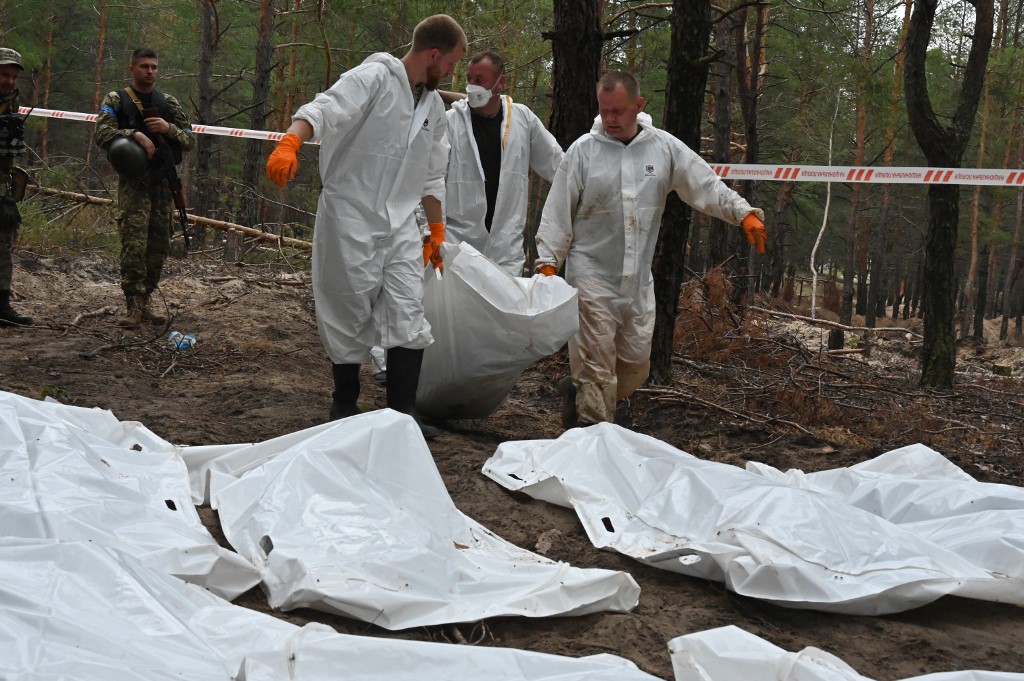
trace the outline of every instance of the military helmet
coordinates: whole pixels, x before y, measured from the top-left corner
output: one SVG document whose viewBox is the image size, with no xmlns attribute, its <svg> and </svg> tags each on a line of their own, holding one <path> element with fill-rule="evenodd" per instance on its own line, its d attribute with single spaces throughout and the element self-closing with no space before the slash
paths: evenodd
<svg viewBox="0 0 1024 681">
<path fill-rule="evenodd" d="M 113 168 L 120 175 L 130 178 L 141 176 L 146 171 L 148 164 L 148 157 L 146 152 L 134 139 L 126 137 L 119 137 L 112 141 L 107 151 L 108 160 Z"/>
</svg>

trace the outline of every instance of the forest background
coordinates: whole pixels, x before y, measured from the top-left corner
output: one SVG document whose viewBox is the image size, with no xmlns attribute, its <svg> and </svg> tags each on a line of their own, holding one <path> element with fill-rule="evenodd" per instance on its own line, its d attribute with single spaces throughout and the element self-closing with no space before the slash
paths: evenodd
<svg viewBox="0 0 1024 681">
<path fill-rule="evenodd" d="M 553 0 L 364 3 L 344 0 L 175 0 L 149 3 L 59 0 L 1 0 L 0 43 L 22 52 L 26 69 L 19 84 L 24 106 L 95 113 L 105 92 L 125 86 L 131 49 L 146 45 L 161 53 L 159 87 L 180 99 L 194 123 L 256 129 L 285 130 L 292 112 L 374 51 L 405 53 L 415 23 L 432 12 L 449 12 L 467 29 L 471 53 L 492 48 L 507 57 L 508 93 L 537 113 L 565 147 L 587 128 L 597 109 L 590 72 L 621 67 L 638 75 L 654 123 L 676 133 L 713 162 L 829 165 L 928 166 L 908 120 L 904 71 L 913 0 L 783 0 L 700 2 Z M 740 302 L 752 291 L 790 299 L 795 280 L 809 274 L 811 254 L 824 281 L 823 300 L 847 325 L 856 313 L 873 327 L 879 315 L 921 316 L 924 295 L 939 282 L 926 269 L 930 190 L 926 186 L 760 182 L 733 185 L 767 213 L 769 253 L 754 257 L 740 233 L 701 216 L 669 210 L 662 251 L 671 267 L 655 271 L 674 291 L 680 279 L 724 262 Z M 980 80 L 967 72 L 981 7 L 987 6 L 995 24 L 981 94 L 962 158 L 963 167 L 1021 168 L 1024 146 L 1024 61 L 1021 57 L 1023 0 L 917 0 L 935 12 L 926 52 L 927 92 L 940 124 L 957 125 L 963 87 Z M 283 191 L 266 181 L 263 167 L 271 142 L 199 135 L 183 171 L 190 213 L 309 240 L 319 185 L 315 147 L 306 146 L 298 179 Z M 953 266 L 942 271 L 956 297 L 955 330 L 961 337 L 979 333 L 978 318 L 1003 316 L 1000 337 L 1021 333 L 1022 281 L 1019 247 L 1024 209 L 1024 189 L 967 186 L 953 197 L 959 204 Z M 116 178 L 92 140 L 91 123 L 29 117 L 27 169 L 42 186 L 112 196 Z M 33 204 L 26 207 L 26 232 L 38 239 L 57 218 L 74 223 L 77 248 L 117 243 L 110 220 L 65 212 L 58 217 Z M 531 186 L 530 230 L 536 225 L 547 187 L 537 177 Z M 690 139 L 677 131 L 685 107 L 695 112 Z M 443 88 L 463 90 L 464 64 Z M 200 232 L 201 241 L 221 237 Z"/>
</svg>

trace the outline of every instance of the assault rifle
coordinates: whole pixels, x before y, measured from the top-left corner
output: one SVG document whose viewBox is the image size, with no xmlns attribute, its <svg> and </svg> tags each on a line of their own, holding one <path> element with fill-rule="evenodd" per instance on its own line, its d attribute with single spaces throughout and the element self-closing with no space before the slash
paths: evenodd
<svg viewBox="0 0 1024 681">
<path fill-rule="evenodd" d="M 182 183 L 177 172 L 173 150 L 169 141 L 164 138 L 162 134 L 145 132 L 155 139 L 157 152 L 154 158 L 154 179 L 165 178 L 168 182 L 169 187 L 178 214 L 180 227 L 185 245 L 185 252 L 189 251 L 191 247 L 191 236 L 187 226 L 187 219 L 186 206 Z M 142 118 L 160 117 L 160 111 L 155 108 L 147 108 L 142 111 Z"/>
</svg>

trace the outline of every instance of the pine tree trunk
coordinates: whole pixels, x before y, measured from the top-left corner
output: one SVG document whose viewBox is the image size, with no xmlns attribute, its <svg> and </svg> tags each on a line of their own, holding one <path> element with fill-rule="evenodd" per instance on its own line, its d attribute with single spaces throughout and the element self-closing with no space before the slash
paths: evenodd
<svg viewBox="0 0 1024 681">
<path fill-rule="evenodd" d="M 891 297 L 892 307 L 891 319 L 896 320 L 898 317 L 901 303 L 905 303 L 906 297 L 906 287 L 904 269 L 904 229 L 902 225 L 902 221 L 898 221 L 899 226 L 894 240 L 895 250 L 895 259 L 893 268 L 892 283 L 892 293 Z"/>
<path fill-rule="evenodd" d="M 201 124 L 214 124 L 214 102 L 213 63 L 218 47 L 219 33 L 216 0 L 200 0 L 200 32 L 197 122 Z M 215 155 L 218 144 L 216 135 L 196 135 L 195 154 L 189 154 L 193 158 L 195 173 L 192 195 L 192 204 L 197 214 L 211 216 L 218 193 L 211 167 L 211 162 Z M 206 229 L 198 226 L 193 228 L 200 245 L 205 243 Z"/>
<path fill-rule="evenodd" d="M 978 283 L 977 287 L 978 295 L 974 309 L 973 328 L 973 334 L 974 338 L 980 341 L 984 341 L 984 314 L 988 287 L 989 265 L 989 245 L 985 244 L 981 254 L 978 275 Z"/>
<path fill-rule="evenodd" d="M 49 108 L 49 102 L 52 84 L 53 46 L 56 17 L 56 0 L 51 0 L 48 18 L 48 28 L 46 40 L 46 56 L 43 67 L 43 84 L 41 100 L 43 108 Z M 48 153 L 49 140 L 48 129 L 48 120 L 44 118 L 40 133 L 40 160 L 46 160 Z"/>
<path fill-rule="evenodd" d="M 784 216 L 786 212 L 793 202 L 793 193 L 796 187 L 796 182 L 783 182 L 780 186 L 773 210 L 772 231 L 770 251 L 771 257 L 768 278 L 771 295 L 775 298 L 779 296 L 784 276 L 786 263 L 784 247 L 789 225 Z M 787 162 L 792 163 L 799 162 L 787 159 Z"/>
<path fill-rule="evenodd" d="M 281 118 L 278 128 L 282 130 L 286 129 L 290 123 L 290 118 L 296 109 L 296 93 L 295 82 L 297 67 L 297 53 L 295 45 L 298 41 L 299 34 L 298 13 L 301 8 L 301 0 L 294 0 L 293 9 L 295 13 L 291 19 L 291 34 L 288 63 L 286 73 L 287 87 L 282 88 L 285 93 L 285 102 L 280 113 Z"/>
<path fill-rule="evenodd" d="M 907 35 L 913 4 L 912 0 L 905 0 L 904 11 L 891 87 L 885 137 L 885 150 L 883 154 L 883 164 L 888 167 L 892 166 L 896 133 L 895 127 L 900 99 L 900 86 L 903 76 L 905 63 Z M 898 319 L 901 298 L 906 308 L 908 282 L 901 293 L 900 287 L 904 248 L 904 232 L 902 220 L 897 220 L 898 227 L 896 236 L 893 242 L 895 249 L 895 259 L 893 276 L 892 319 Z M 892 201 L 892 185 L 884 184 L 883 189 L 880 223 L 881 229 L 886 229 Z M 883 248 L 888 249 L 888 240 L 885 240 Z"/>
<path fill-rule="evenodd" d="M 785 275 L 786 265 L 785 242 L 790 226 L 785 214 L 793 204 L 797 183 L 793 182 L 781 182 L 773 211 L 771 223 L 774 229 L 770 232 L 771 244 L 770 248 L 771 258 L 769 269 L 768 283 L 772 297 L 778 297 Z M 812 96 L 808 81 L 801 89 L 796 109 L 793 113 L 793 119 L 803 120 Z M 786 156 L 786 164 L 797 164 L 801 161 L 803 146 L 798 141 Z"/>
<path fill-rule="evenodd" d="M 904 78 L 909 124 L 930 166 L 935 167 L 958 167 L 970 136 L 981 95 L 993 34 L 993 0 L 971 0 L 975 11 L 971 48 L 951 124 L 943 127 L 932 107 L 927 84 L 926 57 L 933 27 L 938 0 L 916 0 L 908 33 L 906 69 Z M 921 385 L 934 387 L 953 385 L 955 365 L 955 303 L 954 260 L 959 212 L 959 188 L 955 185 L 930 185 L 928 190 L 929 226 L 925 244 L 924 280 L 929 283 L 923 294 L 924 332 L 921 369 Z"/>
<path fill-rule="evenodd" d="M 1004 304 L 1004 313 L 1001 321 L 999 338 L 1003 341 L 1007 340 L 1008 334 L 1009 321 L 1011 317 L 1017 316 L 1017 323 L 1016 328 L 1018 335 L 1020 332 L 1020 312 L 1024 304 L 1024 286 L 1020 286 L 1021 276 L 1021 263 L 1018 263 L 1017 267 L 1011 274 L 1010 282 L 1008 282 L 1006 290 L 1006 300 Z"/>
<path fill-rule="evenodd" d="M 979 253 L 978 249 L 979 219 L 982 185 L 975 185 L 972 194 L 970 233 L 969 243 L 970 247 L 969 262 L 965 282 L 965 298 L 961 313 L 960 336 L 965 338 L 968 334 L 969 325 L 978 302 L 978 274 Z M 990 81 L 986 81 L 984 88 L 977 162 L 980 168 L 985 166 L 987 134 L 991 105 Z"/>
<path fill-rule="evenodd" d="M 922 350 L 922 386 L 952 386 L 956 354 L 954 327 L 956 287 L 955 280 L 950 274 L 955 255 L 959 214 L 959 187 L 934 185 L 928 188 L 928 208 L 930 219 L 925 248 L 926 255 L 922 280 L 929 283 L 922 296 L 922 309 L 924 324 L 924 340 Z"/>
<path fill-rule="evenodd" d="M 548 129 L 564 149 L 590 129 L 597 111 L 596 88 L 599 73 L 603 35 L 600 22 L 601 14 L 598 0 L 554 0 L 554 32 L 544 36 L 552 39 L 553 77 L 552 109 Z"/>
<path fill-rule="evenodd" d="M 666 89 L 665 129 L 699 153 L 701 122 L 709 66 L 703 59 L 709 46 L 711 29 L 711 0 L 674 0 L 671 28 L 672 33 Z M 652 268 L 655 285 L 656 317 L 651 356 L 651 381 L 666 385 L 672 381 L 672 349 L 679 292 L 683 279 L 686 246 L 690 224 L 691 210 L 673 192 L 667 202 Z"/>
<path fill-rule="evenodd" d="M 725 56 L 731 53 L 731 32 L 722 20 L 715 31 L 715 47 L 719 57 L 714 62 L 711 68 L 712 91 L 714 104 L 712 162 L 722 164 L 731 163 L 732 112 L 732 88 L 733 84 L 731 63 Z M 714 267 L 724 262 L 739 249 L 738 235 L 722 221 L 711 218 L 710 222 L 709 243 L 709 264 Z M 725 0 L 725 11 L 729 10 L 730 0 Z"/>
<path fill-rule="evenodd" d="M 745 7 L 738 11 L 734 34 L 734 44 L 737 66 L 738 97 L 743 118 L 745 150 L 744 163 L 755 164 L 759 162 L 759 136 L 757 103 L 763 90 L 767 69 L 767 62 L 765 49 L 769 2 L 756 5 L 753 35 L 748 32 L 748 11 Z M 741 307 L 745 307 L 749 296 L 753 296 L 753 249 L 746 240 L 737 237 L 739 247 L 734 251 L 736 258 L 730 261 L 728 268 L 736 274 L 732 296 L 733 302 Z M 735 190 L 753 205 L 756 191 L 754 182 L 739 182 Z"/>
<path fill-rule="evenodd" d="M 1022 222 L 1024 222 L 1024 189 L 1018 189 L 1017 194 L 1015 226 L 1006 274 L 1006 282 L 1004 286 L 1004 301 L 1003 318 L 1000 331 L 1000 340 L 1006 340 L 1008 336 L 1008 319 L 1018 312 L 1017 302 L 1021 297 L 1021 293 L 1024 289 L 1020 276 L 1021 264 L 1018 260 L 1018 253 L 1022 232 Z M 1022 148 L 1024 148 L 1024 140 L 1022 140 Z"/>
<path fill-rule="evenodd" d="M 93 72 L 93 98 L 91 111 L 98 111 L 101 102 L 103 91 L 103 62 L 105 53 L 106 33 L 106 23 L 109 0 L 99 0 L 95 10 L 97 14 L 97 44 Z M 84 155 L 86 167 L 91 167 L 93 160 L 93 156 L 95 141 L 95 132 L 94 127 L 90 126 L 86 151 Z"/>
<path fill-rule="evenodd" d="M 988 284 L 983 294 L 987 303 L 983 307 L 983 314 L 986 319 L 994 319 L 997 315 L 996 309 L 997 301 L 997 291 L 999 264 L 998 250 L 995 248 L 989 248 L 988 265 Z M 986 244 L 987 249 L 992 244 Z"/>
<path fill-rule="evenodd" d="M 274 14 L 273 0 L 259 0 L 256 52 L 251 112 L 249 127 L 253 129 L 262 129 L 265 123 L 268 99 L 270 94 L 270 79 L 272 66 Z M 258 189 L 263 155 L 264 142 L 260 140 L 250 140 L 247 146 L 243 167 L 240 223 L 244 225 L 254 227 L 261 223 L 261 196 Z"/>
<path fill-rule="evenodd" d="M 912 294 L 909 300 L 909 305 L 905 305 L 904 310 L 903 319 L 908 320 L 911 316 L 920 317 L 920 306 L 923 271 L 923 260 L 917 259 L 915 264 L 914 273 L 912 281 Z"/>
</svg>

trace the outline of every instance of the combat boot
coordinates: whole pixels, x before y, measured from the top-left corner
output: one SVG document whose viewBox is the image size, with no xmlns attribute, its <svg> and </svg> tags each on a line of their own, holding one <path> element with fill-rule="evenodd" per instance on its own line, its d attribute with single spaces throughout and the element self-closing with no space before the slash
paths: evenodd
<svg viewBox="0 0 1024 681">
<path fill-rule="evenodd" d="M 151 307 L 151 292 L 147 292 L 143 297 L 142 306 L 142 321 L 149 323 L 162 325 L 166 323 L 167 319 L 164 317 L 154 312 Z"/>
<path fill-rule="evenodd" d="M 143 314 L 143 296 L 126 294 L 126 315 L 117 321 L 117 326 L 125 328 L 136 328 L 141 325 Z"/>
<path fill-rule="evenodd" d="M 32 325 L 32 318 L 18 314 L 10 305 L 10 290 L 0 290 L 0 326 L 23 325 Z"/>
<path fill-rule="evenodd" d="M 419 427 L 424 438 L 430 440 L 441 434 L 437 428 L 424 423 L 416 411 L 416 396 L 424 351 L 398 347 L 387 349 L 386 364 L 386 390 L 388 407 L 413 417 Z"/>
<path fill-rule="evenodd" d="M 332 371 L 335 388 L 332 397 L 332 401 L 329 412 L 329 420 L 332 421 L 359 414 L 361 411 L 356 403 L 360 392 L 359 374 L 360 364 L 332 364 Z"/>
</svg>

